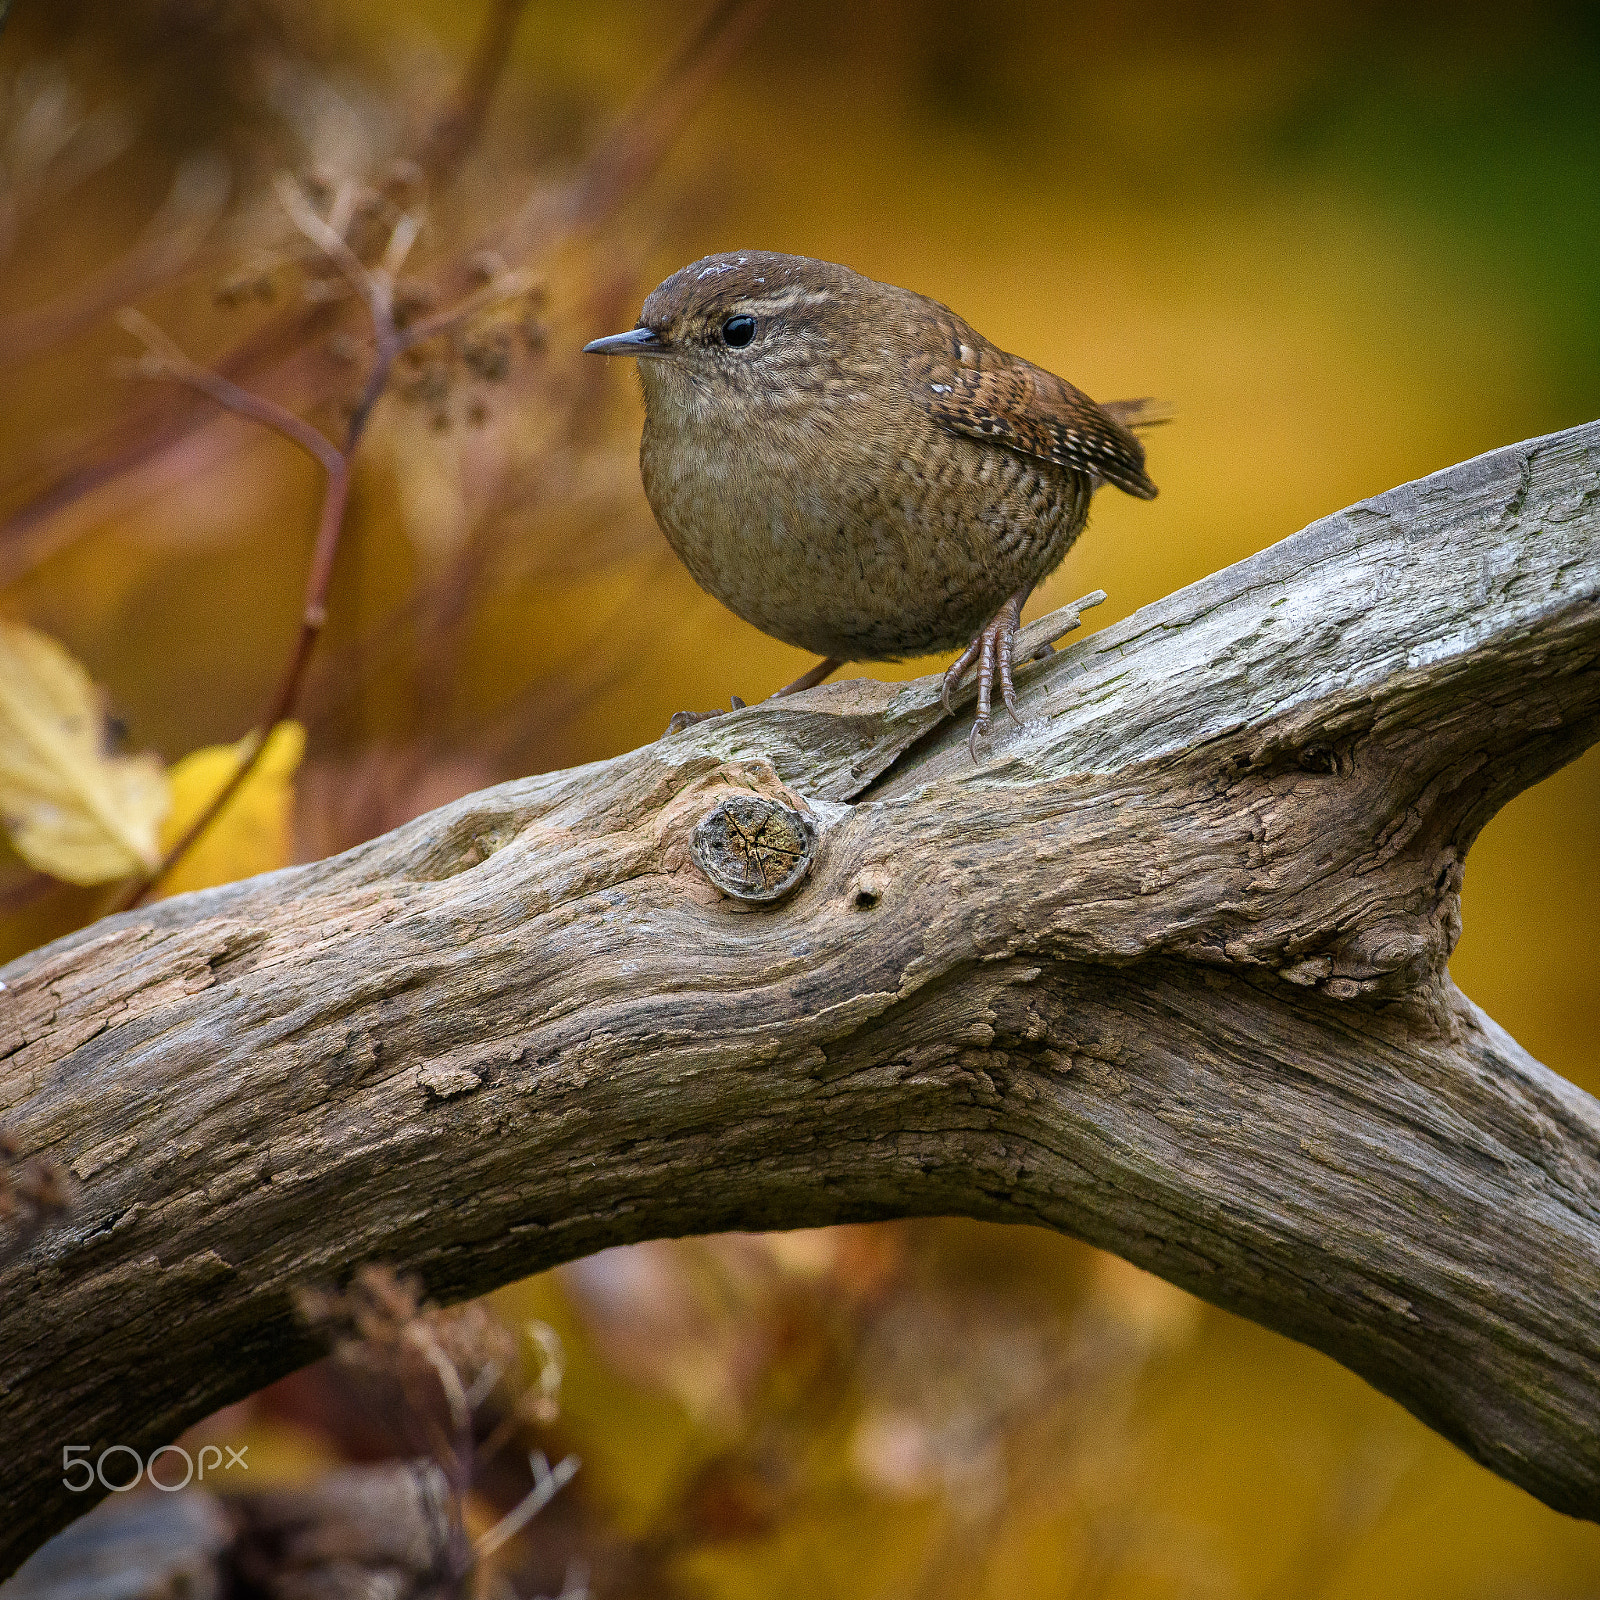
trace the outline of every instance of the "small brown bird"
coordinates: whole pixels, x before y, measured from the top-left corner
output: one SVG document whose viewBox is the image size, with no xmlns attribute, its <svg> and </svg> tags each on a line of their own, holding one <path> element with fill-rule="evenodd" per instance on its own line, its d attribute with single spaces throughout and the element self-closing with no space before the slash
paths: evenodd
<svg viewBox="0 0 1600 1600">
<path fill-rule="evenodd" d="M 1156 496 L 1134 428 L 1165 419 L 1145 399 L 1097 404 L 1062 379 L 996 347 L 942 304 L 827 262 L 766 252 L 745 251 L 708 256 L 668 277 L 646 299 L 637 328 L 587 344 L 586 352 L 639 356 L 646 411 L 640 462 L 646 495 L 665 535 L 700 586 L 758 629 L 825 658 L 779 694 L 813 686 L 845 663 L 963 649 L 945 677 L 944 701 L 976 662 L 979 710 L 968 748 L 989 731 L 993 679 L 1015 721 L 1012 646 L 1027 595 L 1062 560 L 1084 525 L 1093 491 L 1106 481 L 1143 500 Z"/>
</svg>

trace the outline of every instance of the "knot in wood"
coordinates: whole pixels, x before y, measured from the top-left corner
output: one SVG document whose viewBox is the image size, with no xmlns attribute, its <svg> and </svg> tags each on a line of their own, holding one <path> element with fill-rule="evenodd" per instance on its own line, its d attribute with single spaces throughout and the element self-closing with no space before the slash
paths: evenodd
<svg viewBox="0 0 1600 1600">
<path fill-rule="evenodd" d="M 751 793 L 726 797 L 696 825 L 691 842 L 692 855 L 709 880 L 726 895 L 749 904 L 772 904 L 786 897 L 803 881 L 815 857 L 817 833 L 813 820 L 780 803 Z"/>
</svg>

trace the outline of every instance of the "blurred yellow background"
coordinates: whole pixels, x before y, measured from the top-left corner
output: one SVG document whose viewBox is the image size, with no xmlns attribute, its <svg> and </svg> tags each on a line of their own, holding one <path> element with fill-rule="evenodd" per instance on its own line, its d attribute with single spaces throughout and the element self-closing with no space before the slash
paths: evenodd
<svg viewBox="0 0 1600 1600">
<path fill-rule="evenodd" d="M 1104 587 L 1096 628 L 1350 503 L 1487 449 L 1600 416 L 1600 28 L 1593 7 L 1322 6 L 1249 0 L 1224 8 L 779 0 L 664 153 L 587 232 L 545 221 L 534 242 L 545 289 L 521 315 L 510 373 L 491 378 L 462 351 L 397 383 L 366 438 L 324 638 L 301 710 L 308 743 L 292 787 L 260 800 L 235 871 L 335 850 L 497 778 L 603 757 L 656 737 L 673 711 L 760 697 L 810 664 L 700 595 L 654 529 L 636 474 L 639 397 L 627 365 L 577 359 L 583 340 L 630 325 L 652 284 L 694 256 L 744 245 L 822 256 L 943 299 L 993 339 L 1103 397 L 1159 395 L 1178 419 L 1148 438 L 1153 505 L 1109 494 L 1029 614 Z M 0 234 L 1 615 L 59 638 L 102 685 L 130 748 L 179 758 L 238 739 L 261 713 L 291 642 L 320 484 L 310 461 L 237 419 L 207 422 L 132 461 L 126 442 L 182 414 L 173 392 L 124 373 L 139 348 L 94 296 L 121 271 L 136 303 L 193 357 L 212 362 L 280 325 L 313 286 L 271 205 L 271 172 L 371 184 L 418 141 L 491 10 L 478 0 L 126 0 L 19 7 L 0 43 L 8 187 Z M 891 1472 L 871 1450 L 871 1390 L 892 1364 L 864 1332 L 834 1376 L 861 1415 L 744 1396 L 733 1412 L 772 1417 L 808 1488 L 740 1536 L 659 1528 L 734 1425 L 702 1396 L 743 1346 L 704 1306 L 662 1342 L 710 1373 L 696 1388 L 625 1347 L 645 1300 L 595 1290 L 633 1267 L 573 1268 L 506 1292 L 506 1305 L 558 1325 L 572 1350 L 564 1420 L 596 1500 L 622 1530 L 654 1527 L 659 1567 L 684 1594 L 1578 1595 L 1600 1593 L 1600 1530 L 1561 1519 L 1477 1468 L 1332 1364 L 1059 1239 L 951 1223 L 887 1230 L 892 1307 L 940 1302 L 959 1327 L 920 1367 L 960 1394 L 984 1360 L 1015 1363 L 994 1321 L 1122 1352 L 1042 1434 L 1011 1391 L 990 1430 L 1011 1467 L 978 1482 Z M 1594 925 L 1600 918 L 1600 753 L 1593 752 L 1505 809 L 1468 862 L 1456 981 L 1550 1067 L 1600 1092 Z M 464 258 L 532 197 L 557 195 L 690 33 L 693 15 L 669 5 L 528 6 L 480 140 L 429 199 L 418 273 Z M 865 1246 L 652 1246 L 651 1271 L 766 1310 L 799 1282 L 808 1318 L 827 1325 Z M 108 893 L 45 881 L 14 859 L 0 864 L 0 955 L 14 954 L 97 915 Z M 287 400 L 332 429 L 351 384 L 336 331 L 320 327 L 262 372 Z M 138 250 L 187 226 L 204 241 L 148 280 L 126 271 Z M 786 1355 L 743 1354 L 781 1389 Z M 871 671 L 896 678 L 934 669 L 926 660 Z"/>
</svg>

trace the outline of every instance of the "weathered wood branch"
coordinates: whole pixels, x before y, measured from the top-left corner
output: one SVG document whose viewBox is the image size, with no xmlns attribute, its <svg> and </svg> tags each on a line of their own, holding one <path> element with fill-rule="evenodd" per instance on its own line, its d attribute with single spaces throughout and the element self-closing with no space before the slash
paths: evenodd
<svg viewBox="0 0 1600 1600">
<path fill-rule="evenodd" d="M 1536 1063 L 1454 989 L 1447 973 L 1466 849 L 1494 810 L 1600 735 L 1600 423 L 1494 453 L 1345 511 L 1021 673 L 1024 729 L 1002 729 L 978 768 L 935 703 L 935 684 L 842 683 L 707 723 L 606 763 L 518 782 L 470 797 L 341 857 L 115 917 L 13 964 L 0 999 L 0 1122 L 81 1176 L 78 1211 L 7 1266 L 0 1284 L 1 1546 L 11 1563 L 85 1504 L 59 1487 L 63 1444 L 151 1446 L 311 1354 L 289 1320 L 288 1288 L 379 1258 L 419 1270 L 435 1294 L 466 1295 L 600 1247 L 651 1236 L 941 1212 L 1043 1224 L 1101 1244 L 1199 1294 L 1332 1354 L 1492 1468 L 1563 1511 L 1600 1520 L 1600 1104 Z M 810 805 L 819 839 L 810 879 L 780 906 L 753 909 L 718 896 L 690 858 L 691 831 L 719 799 L 742 791 Z"/>
</svg>

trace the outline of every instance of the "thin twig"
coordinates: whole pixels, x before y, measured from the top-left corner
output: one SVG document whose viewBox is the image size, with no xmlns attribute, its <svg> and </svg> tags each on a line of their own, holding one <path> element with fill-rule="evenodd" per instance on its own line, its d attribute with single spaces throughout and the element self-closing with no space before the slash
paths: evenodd
<svg viewBox="0 0 1600 1600">
<path fill-rule="evenodd" d="M 534 1475 L 534 1485 L 519 1504 L 478 1540 L 474 1552 L 475 1560 L 481 1562 L 514 1536 L 543 1509 L 576 1473 L 580 1464 L 576 1456 L 568 1455 L 552 1469 L 542 1451 L 534 1451 L 528 1459 Z"/>
<path fill-rule="evenodd" d="M 377 321 L 390 309 L 388 289 L 380 273 L 369 270 L 348 244 L 340 227 L 318 214 L 295 179 L 287 173 L 279 173 L 274 179 L 274 189 L 284 210 L 296 227 L 319 252 L 335 265 L 365 302 L 370 315 Z M 337 196 L 330 216 L 347 223 L 344 213 L 349 208 Z"/>
<path fill-rule="evenodd" d="M 131 307 L 119 315 L 122 325 L 146 345 L 147 354 L 139 368 L 145 375 L 180 382 L 205 394 L 227 409 L 274 430 L 309 452 L 325 468 L 325 489 L 306 582 L 300 631 L 266 715 L 252 732 L 246 754 L 221 790 L 166 855 L 153 874 L 129 890 L 117 909 L 129 909 L 142 903 L 209 827 L 256 768 L 273 729 L 293 713 L 311 655 L 327 620 L 326 604 L 349 497 L 353 455 L 390 378 L 395 360 L 407 349 L 488 302 L 478 296 L 419 327 L 402 333 L 394 319 L 394 282 L 421 229 L 419 219 L 403 213 L 393 229 L 380 265 L 370 269 L 354 252 L 330 218 L 346 223 L 353 211 L 338 195 L 327 219 L 318 214 L 296 181 L 284 174 L 274 184 L 287 214 L 313 247 L 337 268 L 366 305 L 373 328 L 374 356 L 363 389 L 349 419 L 343 448 L 274 400 L 254 393 L 192 360 L 150 320 Z"/>
<path fill-rule="evenodd" d="M 114 909 L 127 910 L 143 903 L 214 822 L 259 764 L 272 730 L 292 714 L 314 645 L 326 622 L 326 598 L 347 505 L 350 477 L 348 460 L 335 452 L 339 466 L 328 475 L 308 579 L 299 634 L 267 713 L 249 735 L 251 744 L 239 766 L 187 831 L 174 843 L 150 878 L 140 881 Z"/>
<path fill-rule="evenodd" d="M 457 89 L 436 119 L 417 155 L 418 164 L 434 184 L 447 183 L 482 132 L 495 91 L 503 75 L 527 0 L 494 0 L 477 43 Z"/>
<path fill-rule="evenodd" d="M 119 316 L 123 326 L 144 342 L 149 353 L 140 367 L 147 375 L 183 383 L 204 393 L 230 411 L 266 426 L 305 449 L 325 470 L 326 482 L 308 573 L 299 634 L 265 717 L 252 732 L 246 754 L 219 792 L 167 853 L 151 877 L 133 884 L 118 909 L 129 909 L 142 903 L 195 844 L 255 770 L 273 729 L 293 712 L 314 645 L 327 621 L 326 602 L 349 497 L 351 457 L 371 410 L 388 379 L 397 347 L 392 318 L 392 283 L 367 271 L 344 245 L 364 284 L 377 331 L 378 353 L 368 380 L 365 409 L 353 418 L 345 449 L 341 451 L 321 432 L 269 398 L 255 394 L 189 359 L 164 333 L 140 313 L 130 308 Z M 328 251 L 353 280 L 358 276 L 334 252 Z M 312 237 L 317 235 L 290 209 L 298 225 Z M 321 229 L 329 225 L 311 213 Z"/>
<path fill-rule="evenodd" d="M 284 173 L 274 183 L 287 214 L 306 238 L 336 266 L 365 303 L 374 332 L 375 354 L 366 382 L 349 420 L 344 451 L 347 457 L 354 449 L 387 382 L 394 362 L 407 346 L 395 324 L 393 300 L 394 279 L 417 236 L 420 224 L 408 214 L 403 214 L 393 229 L 382 266 L 368 269 L 329 220 L 319 216 L 293 178 Z"/>
<path fill-rule="evenodd" d="M 331 477 L 344 465 L 341 453 L 321 432 L 275 401 L 246 390 L 222 375 L 191 360 L 153 321 L 131 306 L 118 312 L 117 322 L 146 345 L 147 354 L 136 366 L 140 376 L 182 383 L 208 396 L 227 410 L 274 430 L 311 454 Z"/>
<path fill-rule="evenodd" d="M 537 249 L 543 257 L 576 235 L 594 231 L 651 175 L 693 107 L 767 11 L 771 0 L 717 0 L 669 66 L 587 158 L 572 184 L 535 194 L 505 232 L 499 248 L 513 261 Z M 9 582 L 26 573 L 76 535 L 68 529 L 53 537 L 41 530 L 67 506 L 139 466 L 192 432 L 203 414 L 196 412 L 173 418 L 169 413 L 113 426 L 88 460 L 68 469 L 0 522 L 0 581 Z M 303 307 L 257 331 L 216 363 L 220 369 L 246 381 L 327 331 L 330 306 Z M 460 265 L 449 270 L 442 298 L 454 300 L 465 282 Z M 482 249 L 466 252 L 470 260 L 482 255 Z M 496 80 L 492 75 L 484 81 L 491 91 Z"/>
<path fill-rule="evenodd" d="M 196 257 L 222 212 L 230 185 L 226 166 L 214 157 L 197 157 L 184 162 L 174 180 L 170 194 L 140 239 L 117 261 L 41 305 L 0 318 L 0 367 L 7 369 L 82 332 L 108 314 L 179 274 Z"/>
<path fill-rule="evenodd" d="M 504 248 L 508 258 L 518 259 L 551 234 L 566 239 L 594 230 L 654 172 L 697 103 L 746 42 L 771 7 L 772 0 L 714 0 L 690 36 L 584 164 L 574 182 L 556 191 L 542 190 L 529 201 L 507 231 Z"/>
</svg>

